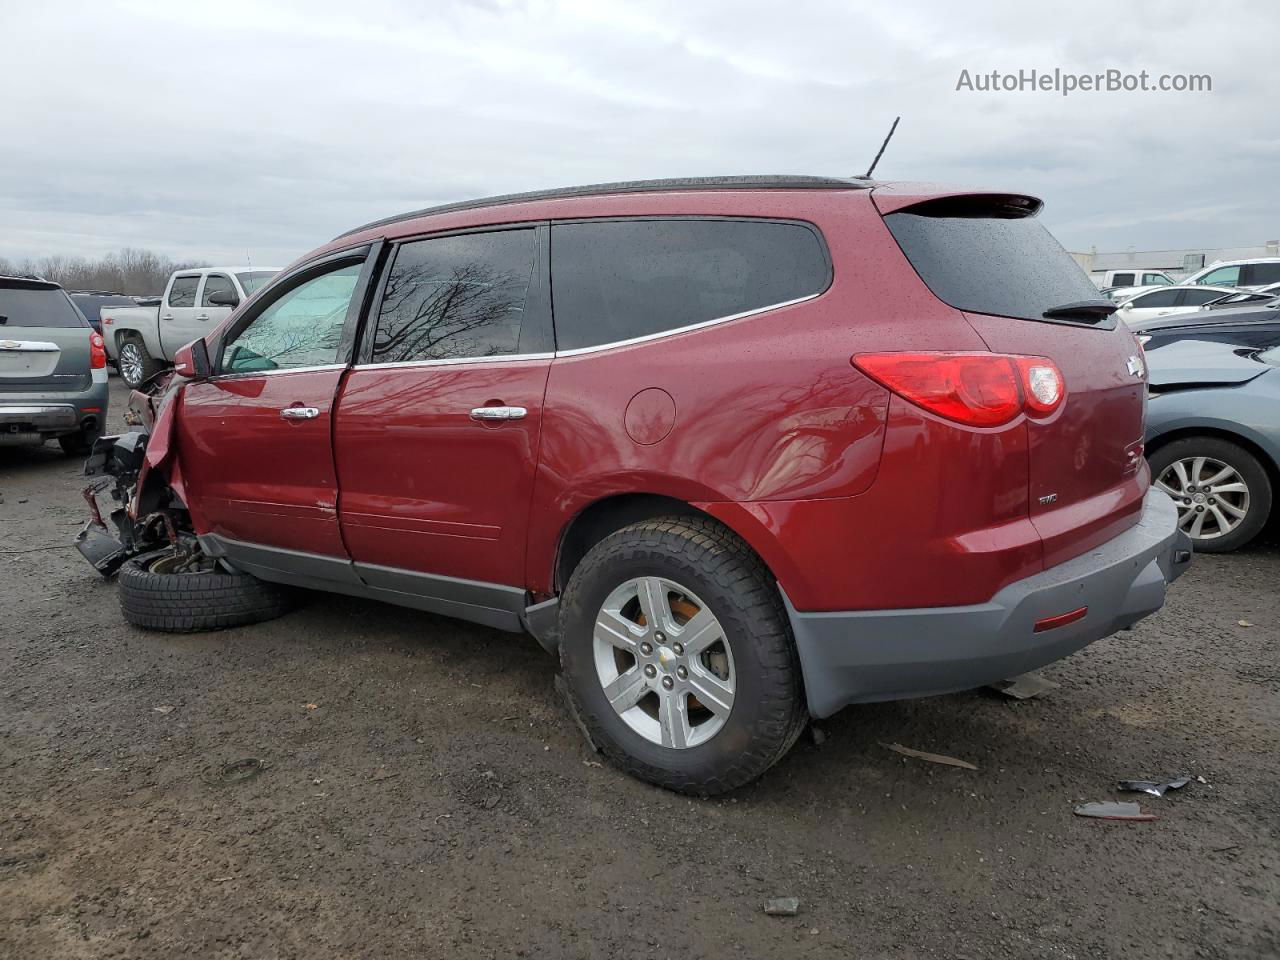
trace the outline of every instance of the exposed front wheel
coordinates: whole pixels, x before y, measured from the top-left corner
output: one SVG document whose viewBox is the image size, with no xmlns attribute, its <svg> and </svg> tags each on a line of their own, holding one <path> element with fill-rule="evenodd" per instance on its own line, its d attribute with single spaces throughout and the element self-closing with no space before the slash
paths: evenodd
<svg viewBox="0 0 1280 960">
<path fill-rule="evenodd" d="M 142 341 L 135 336 L 130 335 L 121 341 L 118 352 L 117 368 L 123 382 L 132 389 L 138 389 L 162 369 L 162 365 L 151 357 Z"/>
<path fill-rule="evenodd" d="M 1169 496 L 1177 506 L 1179 526 L 1190 536 L 1197 552 L 1228 552 L 1244 546 L 1262 530 L 1270 512 L 1273 491 L 1266 470 L 1254 455 L 1239 445 L 1217 437 L 1189 437 L 1160 448 L 1149 458 L 1154 485 Z"/>
<path fill-rule="evenodd" d="M 798 661 L 779 596 L 764 565 L 736 537 L 711 520 L 681 517 L 639 522 L 608 536 L 591 550 L 573 574 L 561 600 L 561 660 L 569 692 L 594 741 L 615 765 L 639 778 L 673 790 L 703 795 L 725 792 L 755 779 L 786 753 L 807 721 Z"/>
<path fill-rule="evenodd" d="M 280 616 L 291 608 L 290 595 L 279 587 L 246 574 L 225 572 L 203 555 L 183 555 L 167 549 L 131 558 L 122 565 L 118 575 L 120 603 L 125 620 L 136 626 L 163 632 L 190 632 L 214 630 L 260 622 Z"/>
</svg>

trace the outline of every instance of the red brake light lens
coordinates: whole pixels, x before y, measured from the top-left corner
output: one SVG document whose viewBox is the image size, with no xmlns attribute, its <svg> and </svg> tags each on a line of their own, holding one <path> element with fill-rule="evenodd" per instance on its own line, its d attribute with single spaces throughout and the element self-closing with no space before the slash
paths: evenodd
<svg viewBox="0 0 1280 960">
<path fill-rule="evenodd" d="M 105 349 L 105 343 L 102 336 L 95 331 L 90 333 L 90 353 L 91 369 L 104 369 L 107 365 L 107 357 Z"/>
<path fill-rule="evenodd" d="M 1045 358 L 986 353 L 939 352 L 935 353 L 900 353 L 860 354 L 851 358 L 854 366 L 887 388 L 916 405 L 941 417 L 970 426 L 991 427 L 1008 423 L 1024 412 L 1031 416 L 1042 417 L 1053 413 L 1065 398 L 1065 382 L 1056 364 Z"/>
</svg>

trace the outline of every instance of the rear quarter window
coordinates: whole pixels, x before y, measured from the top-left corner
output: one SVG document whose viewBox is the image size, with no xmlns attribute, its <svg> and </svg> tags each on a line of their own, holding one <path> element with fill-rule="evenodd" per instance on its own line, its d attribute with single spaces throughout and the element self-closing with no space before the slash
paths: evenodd
<svg viewBox="0 0 1280 960">
<path fill-rule="evenodd" d="M 830 283 L 831 269 L 826 249 L 815 228 L 803 223 L 756 220 L 663 219 L 599 221 L 553 224 L 551 231 L 552 283 L 557 350 L 573 350 L 636 339 L 786 303 L 822 293 Z"/>
<path fill-rule="evenodd" d="M 1034 216 L 995 215 L 995 211 L 1008 208 L 976 202 L 956 203 L 947 198 L 886 215 L 883 219 L 909 261 L 930 290 L 942 301 L 963 311 L 1040 321 L 1046 309 L 1074 302 L 1099 299 L 1099 292 L 1076 262 Z"/>
<path fill-rule="evenodd" d="M 60 288 L 0 286 L 0 339 L 5 329 L 29 327 L 60 328 L 88 327 L 89 323 Z"/>
</svg>

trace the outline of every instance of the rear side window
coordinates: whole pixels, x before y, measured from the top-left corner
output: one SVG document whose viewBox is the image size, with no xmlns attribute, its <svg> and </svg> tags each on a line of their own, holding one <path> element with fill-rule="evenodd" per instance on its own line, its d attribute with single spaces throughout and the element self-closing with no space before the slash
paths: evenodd
<svg viewBox="0 0 1280 960">
<path fill-rule="evenodd" d="M 577 349 L 633 339 L 774 306 L 821 293 L 830 284 L 831 270 L 826 250 L 815 230 L 805 224 L 756 220 L 683 220 L 634 220 L 555 224 L 551 228 L 552 282 L 557 350 Z"/>
<path fill-rule="evenodd" d="M 517 353 L 527 296 L 536 260 L 535 231 L 531 228 L 433 238 L 404 244 L 399 248 L 385 285 L 370 358 L 374 364 L 496 356 Z"/>
<path fill-rule="evenodd" d="M 4 338 L 4 329 L 30 327 L 63 328 L 87 327 L 89 323 L 61 289 L 53 287 L 33 286 L 0 286 L 0 339 Z"/>
<path fill-rule="evenodd" d="M 1113 285 L 1118 286 L 1130 286 L 1134 285 L 1134 274 L 1130 273 L 1117 273 L 1113 275 Z"/>
<path fill-rule="evenodd" d="M 1039 321 L 1047 309 L 1074 302 L 1099 299 L 1099 291 L 1071 257 L 1034 216 L 1012 214 L 1006 204 L 984 202 L 984 198 L 944 198 L 887 215 L 884 220 L 907 258 L 934 295 L 947 304 L 965 311 Z M 1114 283 L 1121 285 L 1123 274 L 1116 274 Z"/>
<path fill-rule="evenodd" d="M 168 306 L 173 307 L 193 307 L 195 303 L 196 293 L 199 280 L 199 276 L 179 276 L 173 280 L 168 296 Z"/>
<path fill-rule="evenodd" d="M 1250 286 L 1260 286 L 1280 282 L 1280 263 L 1261 263 L 1246 265 L 1244 284 Z"/>
<path fill-rule="evenodd" d="M 1224 296 L 1223 292 L 1218 290 L 1184 290 L 1182 294 L 1181 304 L 1198 306 L 1220 298 Z"/>
</svg>

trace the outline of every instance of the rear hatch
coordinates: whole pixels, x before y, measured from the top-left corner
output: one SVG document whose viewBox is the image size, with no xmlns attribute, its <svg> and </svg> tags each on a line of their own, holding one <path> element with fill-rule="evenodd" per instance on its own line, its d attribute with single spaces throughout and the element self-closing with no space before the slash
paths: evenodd
<svg viewBox="0 0 1280 960">
<path fill-rule="evenodd" d="M 0 277 L 0 395 L 84 391 L 91 385 L 90 326 L 59 285 L 34 279 Z"/>
<path fill-rule="evenodd" d="M 1033 198 L 1009 195 L 953 195 L 922 197 L 877 190 L 874 197 L 887 226 L 918 274 L 940 300 L 960 310 L 992 352 L 1048 358 L 1060 369 L 1065 385 L 1065 401 L 1048 419 L 1028 419 L 1029 512 L 1044 545 L 1046 567 L 1062 562 L 1114 537 L 1138 521 L 1147 482 L 1141 454 L 1145 412 L 1145 370 L 1140 347 L 1076 262 L 1035 218 L 1041 204 Z"/>
</svg>

